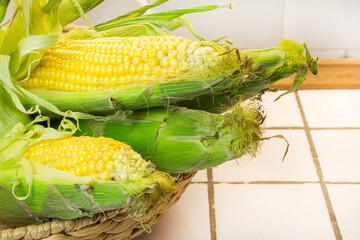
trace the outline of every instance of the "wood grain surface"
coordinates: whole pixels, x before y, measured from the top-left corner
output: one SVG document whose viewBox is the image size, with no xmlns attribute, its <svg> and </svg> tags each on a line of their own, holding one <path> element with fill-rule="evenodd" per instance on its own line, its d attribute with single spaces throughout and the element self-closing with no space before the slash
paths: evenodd
<svg viewBox="0 0 360 240">
<path fill-rule="evenodd" d="M 304 82 L 299 89 L 360 89 L 360 59 L 320 59 L 318 62 L 318 66 L 319 70 L 317 75 L 308 74 L 307 78 Z M 278 88 L 284 90 L 288 89 L 291 85 L 293 81 L 294 75 L 290 77 L 282 80 L 273 85 L 273 86 Z"/>
</svg>

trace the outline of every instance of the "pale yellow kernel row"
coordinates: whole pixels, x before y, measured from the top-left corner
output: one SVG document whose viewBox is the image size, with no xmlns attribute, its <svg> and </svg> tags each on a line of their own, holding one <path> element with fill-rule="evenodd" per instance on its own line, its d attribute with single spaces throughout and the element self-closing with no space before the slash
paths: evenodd
<svg viewBox="0 0 360 240">
<path fill-rule="evenodd" d="M 44 78 L 54 78 L 60 81 L 63 80 L 67 80 L 70 82 L 78 81 L 89 82 L 91 81 L 96 83 L 96 79 L 100 77 L 117 77 L 129 75 L 134 75 L 141 74 L 150 75 L 155 74 L 155 72 L 163 71 L 164 72 L 175 71 L 179 70 L 179 74 L 185 72 L 189 69 L 189 65 L 185 62 L 180 62 L 174 59 L 163 58 L 161 65 L 156 65 L 156 63 L 140 63 L 134 64 L 130 63 L 115 65 L 103 65 L 85 64 L 63 63 L 69 67 L 64 70 L 51 66 L 39 66 L 32 72 L 31 77 Z"/>
<path fill-rule="evenodd" d="M 152 67 L 159 65 L 162 67 L 167 68 L 177 67 L 181 63 L 186 65 L 186 54 L 175 52 L 167 56 L 161 55 L 161 51 L 157 54 L 162 56 L 148 58 L 144 59 L 144 57 L 135 57 L 131 58 L 127 56 L 116 55 L 112 55 L 90 56 L 92 54 L 86 54 L 84 60 L 78 59 L 73 60 L 68 58 L 63 59 L 53 56 L 45 56 L 37 68 L 45 67 L 49 68 L 62 69 L 72 71 L 88 71 L 97 67 L 100 68 L 100 67 L 105 68 L 110 66 L 113 68 L 122 64 L 127 64 L 129 63 L 136 66 L 141 65 Z"/>
<path fill-rule="evenodd" d="M 193 42 L 192 40 L 177 36 L 140 36 L 138 37 L 116 37 L 102 38 L 83 40 L 64 40 L 59 42 L 58 45 L 61 46 L 67 46 L 67 47 L 75 45 L 94 44 L 117 45 L 124 44 L 128 44 L 135 45 L 141 43 L 165 42 L 167 42 L 182 43 L 189 44 Z"/>
<path fill-rule="evenodd" d="M 148 50 L 144 50 L 140 48 L 134 49 L 134 48 L 127 51 L 124 47 L 124 51 L 114 52 L 99 53 L 92 51 L 80 50 L 58 49 L 52 49 L 47 52 L 44 56 L 41 62 L 45 64 L 48 62 L 59 60 L 76 60 L 80 62 L 91 62 L 95 64 L 117 64 L 125 62 L 131 62 L 134 57 L 145 62 L 151 59 L 156 59 L 160 60 L 167 57 L 174 59 L 185 60 L 187 52 L 187 48 L 180 45 L 177 48 L 169 51 L 158 50 L 152 49 Z M 201 54 L 204 54 L 204 50 L 202 50 Z"/>
<path fill-rule="evenodd" d="M 54 48 L 60 52 L 68 50 L 69 51 L 76 51 L 91 52 L 103 54 L 122 54 L 127 55 L 134 56 L 136 52 L 143 51 L 148 51 L 152 50 L 157 51 L 161 50 L 166 53 L 175 50 L 183 51 L 187 49 L 188 45 L 181 43 L 180 44 L 165 42 L 160 42 L 156 43 L 148 43 L 150 44 L 143 43 L 128 45 L 120 44 L 122 45 L 112 45 L 98 44 L 74 45 L 66 47 L 60 47 Z"/>
<path fill-rule="evenodd" d="M 152 75 L 130 75 L 122 77 L 95 77 L 92 79 L 83 81 L 71 82 L 63 81 L 58 79 L 56 80 L 47 78 L 43 78 L 33 77 L 21 83 L 24 88 L 35 89 L 42 89 L 58 91 L 81 92 L 86 92 L 108 90 L 112 90 L 129 87 L 136 86 L 140 84 L 144 85 L 151 84 L 161 83 L 163 78 L 167 77 L 170 78 L 174 78 L 182 73 L 180 69 L 166 70 L 168 69 L 159 69 L 155 68 Z"/>
<path fill-rule="evenodd" d="M 110 41 L 105 39 L 96 41 L 97 40 L 83 40 L 79 41 L 75 40 L 62 42 L 55 47 L 58 49 L 79 50 L 83 50 L 87 52 L 94 51 L 102 54 L 107 53 L 121 54 L 123 51 L 131 54 L 131 51 L 136 51 L 136 49 L 148 50 L 153 49 L 158 50 L 162 50 L 166 52 L 177 49 L 185 49 L 189 45 L 193 43 L 193 41 L 179 37 L 171 38 L 161 37 L 157 40 L 148 39 L 148 38 L 135 37 L 130 40 L 125 40 L 122 38 L 116 38 Z"/>
</svg>

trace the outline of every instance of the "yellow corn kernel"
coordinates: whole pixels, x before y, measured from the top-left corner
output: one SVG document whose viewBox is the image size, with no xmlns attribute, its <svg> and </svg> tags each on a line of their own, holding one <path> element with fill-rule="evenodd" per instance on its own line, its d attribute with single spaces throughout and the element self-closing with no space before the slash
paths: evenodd
<svg viewBox="0 0 360 240">
<path fill-rule="evenodd" d="M 130 146 L 110 138 L 100 137 L 96 138 L 94 137 L 83 136 L 79 137 L 74 137 L 59 139 L 42 140 L 29 146 L 25 154 L 25 157 L 30 160 L 38 162 L 49 167 L 68 172 L 74 175 L 81 176 L 91 176 L 101 180 L 110 180 L 110 176 L 113 175 L 116 170 L 116 166 L 115 161 L 121 157 L 128 157 L 129 152 L 134 156 L 138 155 L 132 150 Z"/>
<path fill-rule="evenodd" d="M 101 174 L 100 172 L 98 176 L 100 180 L 109 181 L 110 179 L 110 173 L 108 172 L 102 172 Z"/>
<path fill-rule="evenodd" d="M 173 51 L 169 51 L 168 56 L 169 58 L 173 58 L 173 59 L 177 58 L 177 55 L 179 53 L 175 50 L 171 50 Z"/>
</svg>

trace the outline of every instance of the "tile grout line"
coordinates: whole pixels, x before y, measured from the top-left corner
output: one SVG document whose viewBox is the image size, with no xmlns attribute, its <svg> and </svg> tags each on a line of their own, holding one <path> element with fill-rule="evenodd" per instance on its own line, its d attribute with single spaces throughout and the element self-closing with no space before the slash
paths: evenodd
<svg viewBox="0 0 360 240">
<path fill-rule="evenodd" d="M 213 173 L 212 168 L 208 168 L 210 169 L 207 169 L 207 176 L 208 194 L 209 212 L 210 230 L 211 240 L 215 240 L 217 239 L 216 230 L 216 225 L 215 206 L 215 197 L 214 190 L 213 177 Z"/>
<path fill-rule="evenodd" d="M 360 127 L 308 127 L 309 130 L 360 130 Z M 305 130 L 305 127 L 301 127 L 285 126 L 282 126 L 278 127 L 266 127 L 263 129 L 268 130 Z"/>
<path fill-rule="evenodd" d="M 318 157 L 312 137 L 308 123 L 305 114 L 304 110 L 302 106 L 298 92 L 296 90 L 295 95 L 296 99 L 301 115 L 304 125 L 305 131 L 308 141 L 311 153 L 316 170 L 320 183 L 320 184 L 329 215 L 335 236 L 338 240 L 342 239 L 341 231 L 340 230 L 336 217 L 330 198 L 327 188 L 327 187 L 323 179 L 323 174 Z"/>
<path fill-rule="evenodd" d="M 321 182 L 317 181 L 268 181 L 264 180 L 266 181 L 238 181 L 234 182 L 218 181 L 214 181 L 213 184 L 223 184 L 242 185 L 255 185 L 259 184 L 259 185 L 263 184 L 265 185 L 272 184 L 276 185 L 289 184 L 318 184 Z"/>
<path fill-rule="evenodd" d="M 265 130 L 303 130 L 304 128 L 305 127 L 300 127 L 284 126 L 281 126 L 277 127 L 264 127 Z"/>
<path fill-rule="evenodd" d="M 285 29 L 284 31 L 285 25 L 285 12 L 286 4 L 286 0 L 283 0 L 283 2 L 282 6 L 283 4 L 282 15 L 281 30 L 280 35 L 281 39 L 284 38 L 284 33 Z"/>
<path fill-rule="evenodd" d="M 321 127 L 323 128 L 319 127 L 315 127 L 311 128 L 310 127 L 307 129 L 312 130 L 360 130 L 360 127 Z"/>
<path fill-rule="evenodd" d="M 263 180 L 261 181 L 213 181 L 211 182 L 215 185 L 223 184 L 238 185 L 242 185 L 271 184 L 275 185 L 290 184 L 320 184 L 320 181 L 275 181 Z M 360 185 L 360 182 L 334 181 L 322 181 L 326 184 L 328 184 L 337 185 L 335 184 L 341 185 Z M 208 185 L 209 181 L 193 181 L 195 182 L 191 182 L 191 184 L 200 184 L 198 185 L 204 184 Z"/>
</svg>

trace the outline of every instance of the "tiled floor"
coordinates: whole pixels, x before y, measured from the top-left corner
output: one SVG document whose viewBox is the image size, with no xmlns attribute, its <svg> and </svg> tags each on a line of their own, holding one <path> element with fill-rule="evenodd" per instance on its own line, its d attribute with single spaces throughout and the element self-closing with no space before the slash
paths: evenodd
<svg viewBox="0 0 360 240">
<path fill-rule="evenodd" d="M 198 172 L 193 181 L 180 200 L 152 230 L 151 234 L 144 233 L 136 240 L 153 239 L 157 240 L 196 239 L 214 240 L 253 239 L 287 239 L 360 239 L 360 90 L 304 90 L 286 96 L 274 103 L 274 99 L 281 93 L 267 93 L 264 98 L 264 107 L 268 116 L 265 134 L 271 136 L 281 134 L 290 142 L 289 152 L 284 162 L 281 161 L 286 147 L 285 140 L 274 138 L 264 142 L 259 155 L 255 158 L 228 162 L 215 168 Z"/>
</svg>

